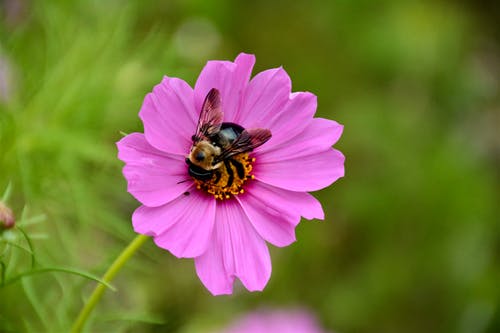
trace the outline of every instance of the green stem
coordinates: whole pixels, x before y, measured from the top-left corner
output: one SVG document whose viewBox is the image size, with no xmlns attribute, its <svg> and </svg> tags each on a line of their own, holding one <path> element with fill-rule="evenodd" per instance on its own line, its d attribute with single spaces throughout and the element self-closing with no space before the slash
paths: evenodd
<svg viewBox="0 0 500 333">
<path fill-rule="evenodd" d="M 138 235 L 133 240 L 121 253 L 108 269 L 101 280 L 107 283 L 111 282 L 112 280 L 121 268 L 149 237 L 142 235 Z M 80 312 L 77 319 L 73 324 L 71 331 L 71 333 L 77 333 L 81 332 L 89 316 L 101 298 L 105 290 L 106 286 L 100 282 L 96 287 L 85 305 Z"/>
</svg>

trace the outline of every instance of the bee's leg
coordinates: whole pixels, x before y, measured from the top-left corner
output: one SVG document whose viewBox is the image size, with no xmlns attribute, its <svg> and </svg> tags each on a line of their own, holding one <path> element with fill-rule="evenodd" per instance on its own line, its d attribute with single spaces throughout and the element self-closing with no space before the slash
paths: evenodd
<svg viewBox="0 0 500 333">
<path fill-rule="evenodd" d="M 229 177 L 228 178 L 226 186 L 229 187 L 233 184 L 234 178 L 234 173 L 229 162 L 229 160 L 224 160 L 224 165 L 227 171 Z"/>
<path fill-rule="evenodd" d="M 217 184 L 220 180 L 222 175 L 220 171 L 219 170 L 215 170 L 214 172 L 216 177 L 214 181 L 214 184 Z"/>
<path fill-rule="evenodd" d="M 238 161 L 234 159 L 230 159 L 231 164 L 233 164 L 236 169 L 239 179 L 243 180 L 245 175 L 245 171 L 243 165 Z"/>
</svg>

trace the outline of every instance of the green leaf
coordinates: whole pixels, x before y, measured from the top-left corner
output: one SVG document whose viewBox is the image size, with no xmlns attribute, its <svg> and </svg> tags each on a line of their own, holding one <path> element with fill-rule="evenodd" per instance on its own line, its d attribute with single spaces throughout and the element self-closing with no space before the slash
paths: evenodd
<svg viewBox="0 0 500 333">
<path fill-rule="evenodd" d="M 6 268 L 6 264 L 2 261 L 0 261 L 0 266 L 1 270 L 0 277 L 0 286 L 3 286 L 5 279 Z"/>
<path fill-rule="evenodd" d="M 17 227 L 17 230 L 19 230 L 26 240 L 27 243 L 29 247 L 29 251 L 27 251 L 31 253 L 31 268 L 34 268 L 36 264 L 36 260 L 35 255 L 34 248 L 30 238 L 29 237 L 25 231 L 21 227 Z"/>
<path fill-rule="evenodd" d="M 11 195 L 12 189 L 12 184 L 13 183 L 9 182 L 3 195 L 1 201 L 6 202 L 8 201 Z"/>
<path fill-rule="evenodd" d="M 77 275 L 88 279 L 93 280 L 104 285 L 113 291 L 117 291 L 115 287 L 98 277 L 89 273 L 75 269 L 71 268 L 59 267 L 45 267 L 43 268 L 36 268 L 26 272 L 24 272 L 14 277 L 9 279 L 4 282 L 4 286 L 14 283 L 28 276 L 33 275 L 49 272 L 60 272 Z"/>
</svg>

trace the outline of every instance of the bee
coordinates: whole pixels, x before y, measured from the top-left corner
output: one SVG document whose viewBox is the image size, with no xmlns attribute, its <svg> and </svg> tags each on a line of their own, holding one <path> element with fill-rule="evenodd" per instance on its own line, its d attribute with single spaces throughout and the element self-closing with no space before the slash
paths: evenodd
<svg viewBox="0 0 500 333">
<path fill-rule="evenodd" d="M 231 165 L 234 166 L 237 175 L 240 179 L 244 179 L 245 175 L 245 171 L 243 165 L 233 157 L 239 154 L 249 152 L 265 143 L 271 138 L 271 130 L 258 128 L 246 129 L 237 124 L 229 122 L 223 122 L 223 113 L 221 109 L 221 99 L 219 91 L 213 87 L 208 93 L 202 106 L 195 134 L 192 137 L 192 146 L 189 154 L 186 159 L 189 175 L 195 179 L 205 181 L 212 179 L 215 173 L 215 184 L 220 178 L 224 167 L 228 175 L 228 180 L 226 186 L 231 186 L 234 180 L 235 175 Z"/>
</svg>

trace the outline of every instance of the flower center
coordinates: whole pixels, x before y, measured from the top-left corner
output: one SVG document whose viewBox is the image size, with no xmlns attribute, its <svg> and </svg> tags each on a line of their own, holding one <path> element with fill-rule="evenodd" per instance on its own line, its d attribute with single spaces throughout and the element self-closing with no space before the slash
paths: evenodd
<svg viewBox="0 0 500 333">
<path fill-rule="evenodd" d="M 249 173 L 252 171 L 252 163 L 255 162 L 255 158 L 250 158 L 248 153 L 241 153 L 228 159 L 224 160 L 220 167 L 214 170 L 211 178 L 207 180 L 202 180 L 193 178 L 197 188 L 213 195 L 217 199 L 223 200 L 228 199 L 233 195 L 244 193 L 244 189 L 243 186 L 247 180 L 256 178 Z"/>
</svg>

